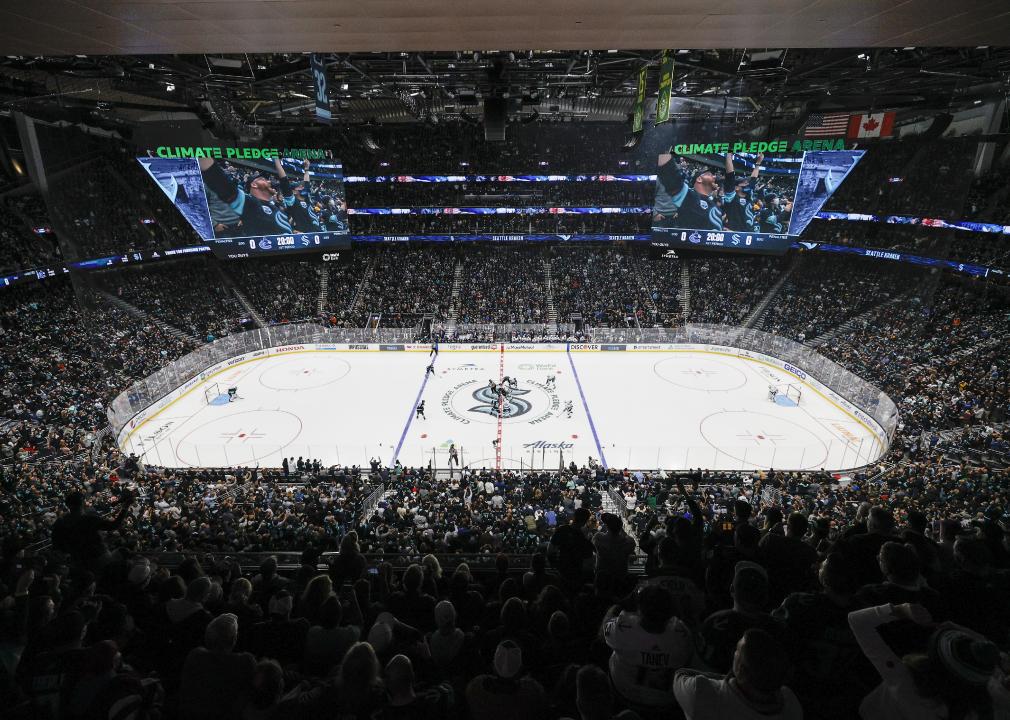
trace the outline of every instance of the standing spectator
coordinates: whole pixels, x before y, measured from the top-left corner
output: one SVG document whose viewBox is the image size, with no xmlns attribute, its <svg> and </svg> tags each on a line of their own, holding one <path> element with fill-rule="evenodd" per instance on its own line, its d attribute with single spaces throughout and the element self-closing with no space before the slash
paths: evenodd
<svg viewBox="0 0 1010 720">
<path fill-rule="evenodd" d="M 768 600 L 768 576 L 764 568 L 753 562 L 741 561 L 736 564 L 731 590 L 734 605 L 731 609 L 719 611 L 709 616 L 702 625 L 700 636 L 700 653 L 708 666 L 721 673 L 729 672 L 737 643 L 748 629 L 757 628 L 778 635 L 782 629 L 781 624 L 765 612 Z"/>
<path fill-rule="evenodd" d="M 595 549 L 593 543 L 587 540 L 585 527 L 590 517 L 590 511 L 585 507 L 576 509 L 569 523 L 558 528 L 551 538 L 550 546 L 557 554 L 557 568 L 559 573 L 570 588 L 579 588 L 583 581 L 583 563 L 594 555 Z"/>
<path fill-rule="evenodd" d="M 769 531 L 759 542 L 761 562 L 768 570 L 770 578 L 770 594 L 771 602 L 776 605 L 792 592 L 806 592 L 814 589 L 814 566 L 818 560 L 816 550 L 803 541 L 809 527 L 808 518 L 798 511 L 789 515 L 786 523 L 784 535 Z"/>
<path fill-rule="evenodd" d="M 621 583 L 627 578 L 629 557 L 634 554 L 636 546 L 635 541 L 625 532 L 621 518 L 611 513 L 604 513 L 601 517 L 601 522 L 605 529 L 597 532 L 592 539 L 592 543 L 596 550 L 596 576 L 608 576 L 613 583 L 613 587 L 621 587 Z"/>
</svg>

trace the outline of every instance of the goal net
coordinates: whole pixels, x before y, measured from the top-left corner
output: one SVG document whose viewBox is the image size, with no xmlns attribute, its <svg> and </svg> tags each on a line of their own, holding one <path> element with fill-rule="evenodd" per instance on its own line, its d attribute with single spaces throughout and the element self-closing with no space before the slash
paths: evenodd
<svg viewBox="0 0 1010 720">
<path fill-rule="evenodd" d="M 214 404 L 224 394 L 217 383 L 212 383 L 204 389 L 205 404 Z"/>
<path fill-rule="evenodd" d="M 797 384 L 783 384 L 774 386 L 774 394 L 769 389 L 769 399 L 781 405 L 800 405 L 802 394 L 801 386 Z"/>
</svg>

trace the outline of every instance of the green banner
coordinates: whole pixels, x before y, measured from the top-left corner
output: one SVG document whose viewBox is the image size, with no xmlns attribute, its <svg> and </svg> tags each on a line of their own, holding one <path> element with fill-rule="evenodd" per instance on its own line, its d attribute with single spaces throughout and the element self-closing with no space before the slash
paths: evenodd
<svg viewBox="0 0 1010 720">
<path fill-rule="evenodd" d="M 664 51 L 661 59 L 656 116 L 656 125 L 669 121 L 670 116 L 671 97 L 672 85 L 672 80 L 674 69 L 674 58 L 670 51 Z"/>
<path fill-rule="evenodd" d="M 635 100 L 632 130 L 635 133 L 641 132 L 643 128 L 644 108 L 644 103 L 646 91 L 647 69 L 647 65 L 639 70 L 637 91 Z"/>
</svg>

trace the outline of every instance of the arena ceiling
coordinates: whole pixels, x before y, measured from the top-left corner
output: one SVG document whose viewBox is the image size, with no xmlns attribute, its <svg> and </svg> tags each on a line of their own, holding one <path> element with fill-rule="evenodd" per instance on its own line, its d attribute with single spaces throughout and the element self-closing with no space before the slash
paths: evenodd
<svg viewBox="0 0 1010 720">
<path fill-rule="evenodd" d="M 84 54 L 229 53 L 296 52 L 306 50 L 335 52 L 468 49 L 690 48 L 912 46 L 967 46 L 1002 43 L 1010 33 L 1010 6 L 1003 0 L 746 0 L 627 0 L 603 2 L 580 0 L 206 0 L 26 0 L 8 3 L 0 11 L 0 44 L 5 54 L 63 55 Z"/>
</svg>

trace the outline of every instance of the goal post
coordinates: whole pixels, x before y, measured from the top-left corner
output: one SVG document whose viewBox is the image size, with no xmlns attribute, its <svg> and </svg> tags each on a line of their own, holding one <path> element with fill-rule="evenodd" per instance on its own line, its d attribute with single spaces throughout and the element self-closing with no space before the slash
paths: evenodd
<svg viewBox="0 0 1010 720">
<path fill-rule="evenodd" d="M 799 405 L 802 397 L 802 389 L 800 385 L 795 383 L 789 383 L 772 386 L 775 394 L 769 393 L 769 399 L 778 404 L 789 405 Z"/>
<path fill-rule="evenodd" d="M 214 403 L 223 394 L 218 383 L 212 383 L 204 389 L 205 404 L 209 405 Z"/>
</svg>

